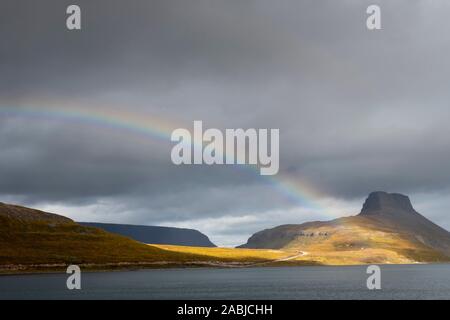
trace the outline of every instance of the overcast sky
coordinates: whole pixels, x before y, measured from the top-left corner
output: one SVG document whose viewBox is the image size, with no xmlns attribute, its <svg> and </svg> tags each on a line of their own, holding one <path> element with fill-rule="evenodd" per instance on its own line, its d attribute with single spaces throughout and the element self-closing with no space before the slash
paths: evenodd
<svg viewBox="0 0 450 320">
<path fill-rule="evenodd" d="M 450 89 L 450 4 L 447 0 L 419 1 L 376 1 L 382 9 L 382 31 L 369 31 L 366 27 L 366 7 L 374 1 L 202 0 L 121 1 L 117 0 L 37 1 L 5 0 L 0 3 L 0 107 L 9 112 L 0 112 L 0 200 L 50 210 L 81 221 L 177 226 L 197 228 L 219 245 L 239 245 L 254 232 L 283 223 L 298 223 L 358 213 L 368 192 L 378 190 L 408 194 L 419 212 L 450 230 Z M 280 173 L 316 190 L 315 206 L 287 196 L 250 170 L 239 170 L 232 166 L 174 166 L 170 160 L 171 141 L 138 134 L 113 126 L 40 114 L 33 115 L 10 111 L 23 107 L 71 108 L 83 112 L 125 111 L 140 119 L 164 119 L 167 123 L 191 128 L 194 120 L 202 120 L 206 128 L 280 128 Z M 65 26 L 66 7 L 76 2 L 82 9 L 82 31 L 68 31 Z"/>
</svg>

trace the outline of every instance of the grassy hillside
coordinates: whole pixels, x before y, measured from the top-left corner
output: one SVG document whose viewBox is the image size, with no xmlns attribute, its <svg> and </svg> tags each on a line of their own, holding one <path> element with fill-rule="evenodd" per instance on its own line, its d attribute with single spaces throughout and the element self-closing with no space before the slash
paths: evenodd
<svg viewBox="0 0 450 320">
<path fill-rule="evenodd" d="M 145 261 L 182 260 L 190 257 L 174 254 L 157 248 L 144 245 L 127 238 L 107 233 L 98 229 L 87 227 L 83 227 L 71 222 L 55 225 L 40 221 L 25 224 L 11 219 L 0 218 L 0 241 L 2 245 L 0 249 L 0 264 L 12 264 L 91 263 L 120 262 L 124 261 L 131 262 Z"/>
<path fill-rule="evenodd" d="M 135 264 L 182 263 L 192 261 L 203 261 L 209 258 L 193 254 L 173 252 L 140 243 L 122 236 L 109 233 L 95 228 L 82 226 L 67 218 L 23 207 L 0 204 L 0 270 L 15 269 L 19 264 L 21 269 L 28 269 L 45 268 L 45 264 L 52 269 L 55 265 L 76 264 L 101 264 L 105 265 L 124 264 L 131 265 Z"/>
<path fill-rule="evenodd" d="M 316 261 L 322 264 L 331 264 L 335 265 L 346 264 L 393 263 L 450 262 L 450 233 L 418 213 L 413 207 L 408 196 L 402 194 L 377 191 L 370 194 L 363 205 L 361 212 L 357 215 L 323 222 L 310 222 L 297 225 L 284 225 L 258 232 L 251 236 L 246 244 L 240 247 L 249 248 L 256 248 L 290 250 L 300 250 L 308 253 L 296 259 L 305 261 L 310 260 Z"/>
<path fill-rule="evenodd" d="M 299 231 L 299 226 L 289 225 L 277 227 L 274 233 L 285 235 L 284 239 L 291 239 L 284 243 L 277 249 L 219 248 L 208 248 L 160 245 L 156 247 L 178 253 L 196 254 L 217 259 L 225 259 L 233 261 L 275 261 L 279 264 L 285 262 L 290 265 L 346 265 L 369 264 L 405 264 L 425 262 L 446 262 L 450 259 L 441 253 L 428 247 L 407 235 L 403 235 L 374 224 L 364 219 L 345 218 L 328 223 L 309 223 Z M 285 258 L 293 256 L 303 251 L 303 254 L 291 259 L 284 261 Z M 269 243 L 279 245 L 280 241 L 273 241 Z M 289 234 L 296 233 L 295 237 Z"/>
<path fill-rule="evenodd" d="M 380 224 L 369 218 L 359 216 L 338 219 L 328 222 L 316 222 L 299 225 L 286 225 L 263 231 L 253 237 L 250 247 L 269 248 L 292 251 L 297 249 L 308 253 L 298 258 L 299 261 L 315 261 L 322 264 L 331 265 L 366 264 L 375 263 L 395 263 L 442 262 L 450 260 L 445 254 L 426 245 L 409 233 L 403 233 L 388 226 Z"/>
<path fill-rule="evenodd" d="M 406 234 L 397 233 L 372 224 L 361 219 L 346 218 L 330 226 L 325 225 L 317 227 L 312 226 L 304 230 L 304 234 L 322 234 L 322 236 L 300 236 L 292 240 L 285 248 L 299 248 L 309 252 L 308 256 L 303 258 L 313 259 L 326 264 L 354 264 L 387 263 L 408 263 L 449 261 L 448 257 L 437 251 L 424 245 Z"/>
<path fill-rule="evenodd" d="M 110 233 L 97 228 L 82 226 L 65 217 L 32 209 L 0 203 L 0 272 L 11 272 L 57 270 L 61 270 L 69 264 L 75 264 L 94 269 L 107 269 L 129 267 L 151 267 L 207 265 L 225 266 L 231 262 L 244 263 L 260 262 L 269 259 L 275 259 L 284 253 L 268 250 L 266 254 L 260 250 L 242 250 L 239 255 L 229 254 L 233 249 L 208 248 L 147 245 L 122 236 Z"/>
</svg>

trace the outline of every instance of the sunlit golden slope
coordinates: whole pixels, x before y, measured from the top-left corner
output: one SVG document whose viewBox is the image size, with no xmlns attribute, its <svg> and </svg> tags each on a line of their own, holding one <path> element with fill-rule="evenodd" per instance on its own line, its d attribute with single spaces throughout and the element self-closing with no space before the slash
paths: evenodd
<svg viewBox="0 0 450 320">
<path fill-rule="evenodd" d="M 207 247 L 178 246 L 170 245 L 154 245 L 155 247 L 174 252 L 186 253 L 210 257 L 213 259 L 226 259 L 230 261 L 239 261 L 243 262 L 247 261 L 256 262 L 281 259 L 293 254 L 296 251 L 284 250 L 260 249 L 239 249 L 235 248 Z"/>
<path fill-rule="evenodd" d="M 217 259 L 246 262 L 250 261 L 267 260 L 280 264 L 299 265 L 346 265 L 382 263 L 387 264 L 405 264 L 421 262 L 430 262 L 449 261 L 447 257 L 417 242 L 413 242 L 394 233 L 379 231 L 347 221 L 345 224 L 332 226 L 316 226 L 312 224 L 302 232 L 307 235 L 299 236 L 279 249 L 216 248 L 158 245 L 157 247 L 174 252 L 196 254 Z M 284 233 L 295 226 L 282 226 Z M 322 232 L 322 236 L 309 236 L 314 233 L 318 234 Z"/>
<path fill-rule="evenodd" d="M 312 222 L 299 225 L 285 225 L 261 231 L 253 235 L 242 248 L 259 248 L 289 250 L 300 250 L 308 253 L 298 258 L 298 260 L 310 260 L 326 264 L 398 263 L 433 262 L 450 261 L 450 234 L 415 211 L 412 206 L 408 197 L 398 194 L 390 194 L 383 192 L 375 192 L 370 195 L 366 201 L 360 214 L 356 216 L 343 218 L 325 222 Z"/>
<path fill-rule="evenodd" d="M 204 266 L 244 266 L 273 260 L 288 254 L 274 250 L 238 250 L 239 254 L 231 254 L 232 249 L 208 248 L 213 251 L 201 250 L 206 248 L 149 245 L 138 242 L 131 239 L 95 228 L 82 226 L 63 216 L 58 215 L 18 206 L 0 203 L 0 272 L 9 272 L 51 271 L 62 270 L 69 264 L 76 264 L 85 268 L 96 269 L 135 268 L 162 267 Z"/>
</svg>

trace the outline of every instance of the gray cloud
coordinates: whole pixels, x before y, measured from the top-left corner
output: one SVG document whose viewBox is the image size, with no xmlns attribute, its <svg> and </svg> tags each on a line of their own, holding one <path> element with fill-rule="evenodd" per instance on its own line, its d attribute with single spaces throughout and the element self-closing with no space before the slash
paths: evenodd
<svg viewBox="0 0 450 320">
<path fill-rule="evenodd" d="M 65 9 L 70 1 L 18 1 L 6 0 L 0 10 L 0 94 L 0 108 L 72 105 L 85 112 L 108 110 L 126 111 L 143 118 L 156 117 L 190 127 L 193 120 L 203 120 L 206 127 L 229 128 L 242 127 L 281 128 L 281 173 L 309 183 L 327 197 L 354 203 L 373 190 L 396 191 L 416 195 L 426 209 L 442 223 L 450 226 L 450 221 L 442 212 L 445 202 L 431 206 L 428 201 L 445 198 L 450 186 L 449 95 L 448 88 L 450 43 L 444 35 L 449 32 L 448 15 L 450 4 L 445 1 L 381 1 L 383 30 L 369 33 L 365 27 L 365 10 L 370 1 L 227 1 L 186 0 L 156 1 L 76 1 L 82 8 L 83 30 L 71 33 L 65 29 Z M 67 119 L 0 112 L 0 192 L 5 198 L 31 205 L 89 209 L 92 219 L 152 224 L 173 223 L 204 225 L 214 233 L 213 224 L 244 216 L 260 217 L 268 221 L 267 214 L 281 211 L 292 212 L 303 203 L 290 200 L 266 180 L 250 172 L 229 167 L 175 167 L 169 160 L 171 142 L 135 134 L 117 127 Z M 215 235 L 221 239 L 242 232 L 252 233 L 264 224 L 252 218 L 243 222 L 249 226 L 237 228 L 233 223 Z M 283 215 L 279 222 L 297 222 L 306 217 Z M 90 217 L 79 213 L 84 220 Z"/>
</svg>

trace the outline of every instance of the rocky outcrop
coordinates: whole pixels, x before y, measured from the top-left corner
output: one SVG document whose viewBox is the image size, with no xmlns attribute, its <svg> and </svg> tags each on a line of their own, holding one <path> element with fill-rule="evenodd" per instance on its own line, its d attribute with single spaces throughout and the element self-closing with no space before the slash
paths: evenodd
<svg viewBox="0 0 450 320">
<path fill-rule="evenodd" d="M 399 212 L 412 213 L 417 213 L 414 209 L 408 196 L 396 193 L 388 193 L 380 191 L 370 193 L 366 200 L 360 213 L 362 215 L 368 215 L 380 213 L 390 213 L 394 214 Z"/>
</svg>

